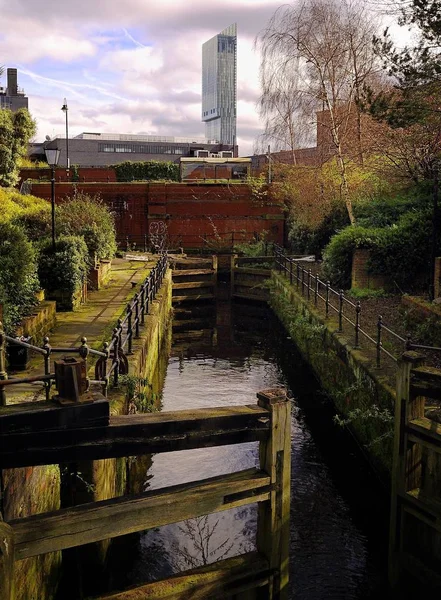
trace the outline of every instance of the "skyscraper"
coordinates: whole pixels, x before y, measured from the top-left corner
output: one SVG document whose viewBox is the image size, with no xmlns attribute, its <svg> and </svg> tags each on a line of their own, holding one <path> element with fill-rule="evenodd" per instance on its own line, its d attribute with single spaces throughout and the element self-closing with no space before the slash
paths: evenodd
<svg viewBox="0 0 441 600">
<path fill-rule="evenodd" d="M 211 140 L 226 144 L 236 145 L 236 88 L 237 24 L 232 24 L 202 45 L 202 120 L 205 124 L 205 136 L 207 140 Z"/>
</svg>

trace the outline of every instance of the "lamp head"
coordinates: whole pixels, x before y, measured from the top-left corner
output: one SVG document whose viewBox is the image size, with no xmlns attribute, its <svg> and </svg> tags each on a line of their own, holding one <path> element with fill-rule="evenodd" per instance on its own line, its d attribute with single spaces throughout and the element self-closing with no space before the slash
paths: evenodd
<svg viewBox="0 0 441 600">
<path fill-rule="evenodd" d="M 45 151 L 46 158 L 49 165 L 49 166 L 53 167 L 57 166 L 61 152 L 60 149 L 54 149 L 46 148 Z"/>
<path fill-rule="evenodd" d="M 62 111 L 66 113 L 67 113 L 68 109 L 67 102 L 66 98 L 64 98 L 64 103 L 62 107 L 61 108 Z"/>
</svg>

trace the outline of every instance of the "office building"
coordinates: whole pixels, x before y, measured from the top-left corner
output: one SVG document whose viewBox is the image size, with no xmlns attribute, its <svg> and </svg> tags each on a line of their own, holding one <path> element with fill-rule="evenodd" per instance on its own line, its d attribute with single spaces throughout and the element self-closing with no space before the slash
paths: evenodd
<svg viewBox="0 0 441 600">
<path fill-rule="evenodd" d="M 205 124 L 205 136 L 208 141 L 236 146 L 236 100 L 237 74 L 237 24 L 232 24 L 202 45 L 202 120 Z"/>
<path fill-rule="evenodd" d="M 7 109 L 14 112 L 22 108 L 28 109 L 28 98 L 25 96 L 24 91 L 19 88 L 18 89 L 17 69 L 13 68 L 7 68 L 7 88 L 0 87 L 0 109 Z"/>
<path fill-rule="evenodd" d="M 127 161 L 169 161 L 177 163 L 181 157 L 208 157 L 212 156 L 231 157 L 238 153 L 232 145 L 215 143 L 208 143 L 206 139 L 137 134 L 125 134 L 90 132 L 85 132 L 69 139 L 69 156 L 70 164 L 85 167 L 112 165 Z M 34 160 L 44 160 L 44 148 L 59 149 L 61 153 L 59 161 L 60 165 L 66 164 L 66 141 L 65 136 L 58 136 L 43 143 L 31 144 L 29 148 L 29 157 Z"/>
</svg>

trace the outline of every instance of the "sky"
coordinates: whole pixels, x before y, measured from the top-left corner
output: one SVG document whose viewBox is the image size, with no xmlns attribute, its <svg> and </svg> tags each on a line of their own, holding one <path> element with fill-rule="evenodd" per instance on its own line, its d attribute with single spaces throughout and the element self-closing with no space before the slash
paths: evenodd
<svg viewBox="0 0 441 600">
<path fill-rule="evenodd" d="M 37 141 L 65 133 L 65 116 L 61 109 L 65 97 L 68 105 L 69 138 L 85 131 L 116 133 L 137 133 L 204 138 L 204 126 L 201 120 L 201 45 L 233 22 L 238 25 L 237 130 L 239 149 L 242 156 L 252 153 L 254 141 L 262 130 L 256 108 L 259 97 L 259 58 L 253 47 L 255 37 L 282 3 L 278 0 L 163 0 L 26 0 L 0 0 L 1 17 L 0 40 L 0 65 L 18 68 L 18 83 L 29 98 L 29 109 L 38 126 Z M 0 80 L 0 85 L 6 85 L 6 72 Z"/>
</svg>

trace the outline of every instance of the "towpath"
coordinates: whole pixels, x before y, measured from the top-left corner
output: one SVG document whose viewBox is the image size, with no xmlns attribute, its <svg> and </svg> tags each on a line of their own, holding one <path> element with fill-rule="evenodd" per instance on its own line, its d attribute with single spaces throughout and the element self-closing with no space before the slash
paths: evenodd
<svg viewBox="0 0 441 600">
<path fill-rule="evenodd" d="M 146 256 L 144 261 L 140 256 L 135 259 L 113 259 L 110 279 L 104 287 L 97 291 L 89 292 L 87 302 L 76 311 L 57 313 L 57 324 L 51 331 L 47 333 L 52 347 L 79 347 L 83 336 L 87 338 L 88 345 L 96 349 L 101 349 L 104 341 L 110 341 L 113 329 L 118 319 L 122 314 L 127 304 L 133 297 L 151 269 L 156 263 L 156 258 Z M 6 391 L 8 404 L 43 399 L 44 392 L 41 383 L 10 385 Z M 43 357 L 35 352 L 31 352 L 28 368 L 24 371 L 7 374 L 11 377 L 33 377 L 44 372 Z M 52 358 L 60 358 L 61 354 L 54 354 Z"/>
</svg>

